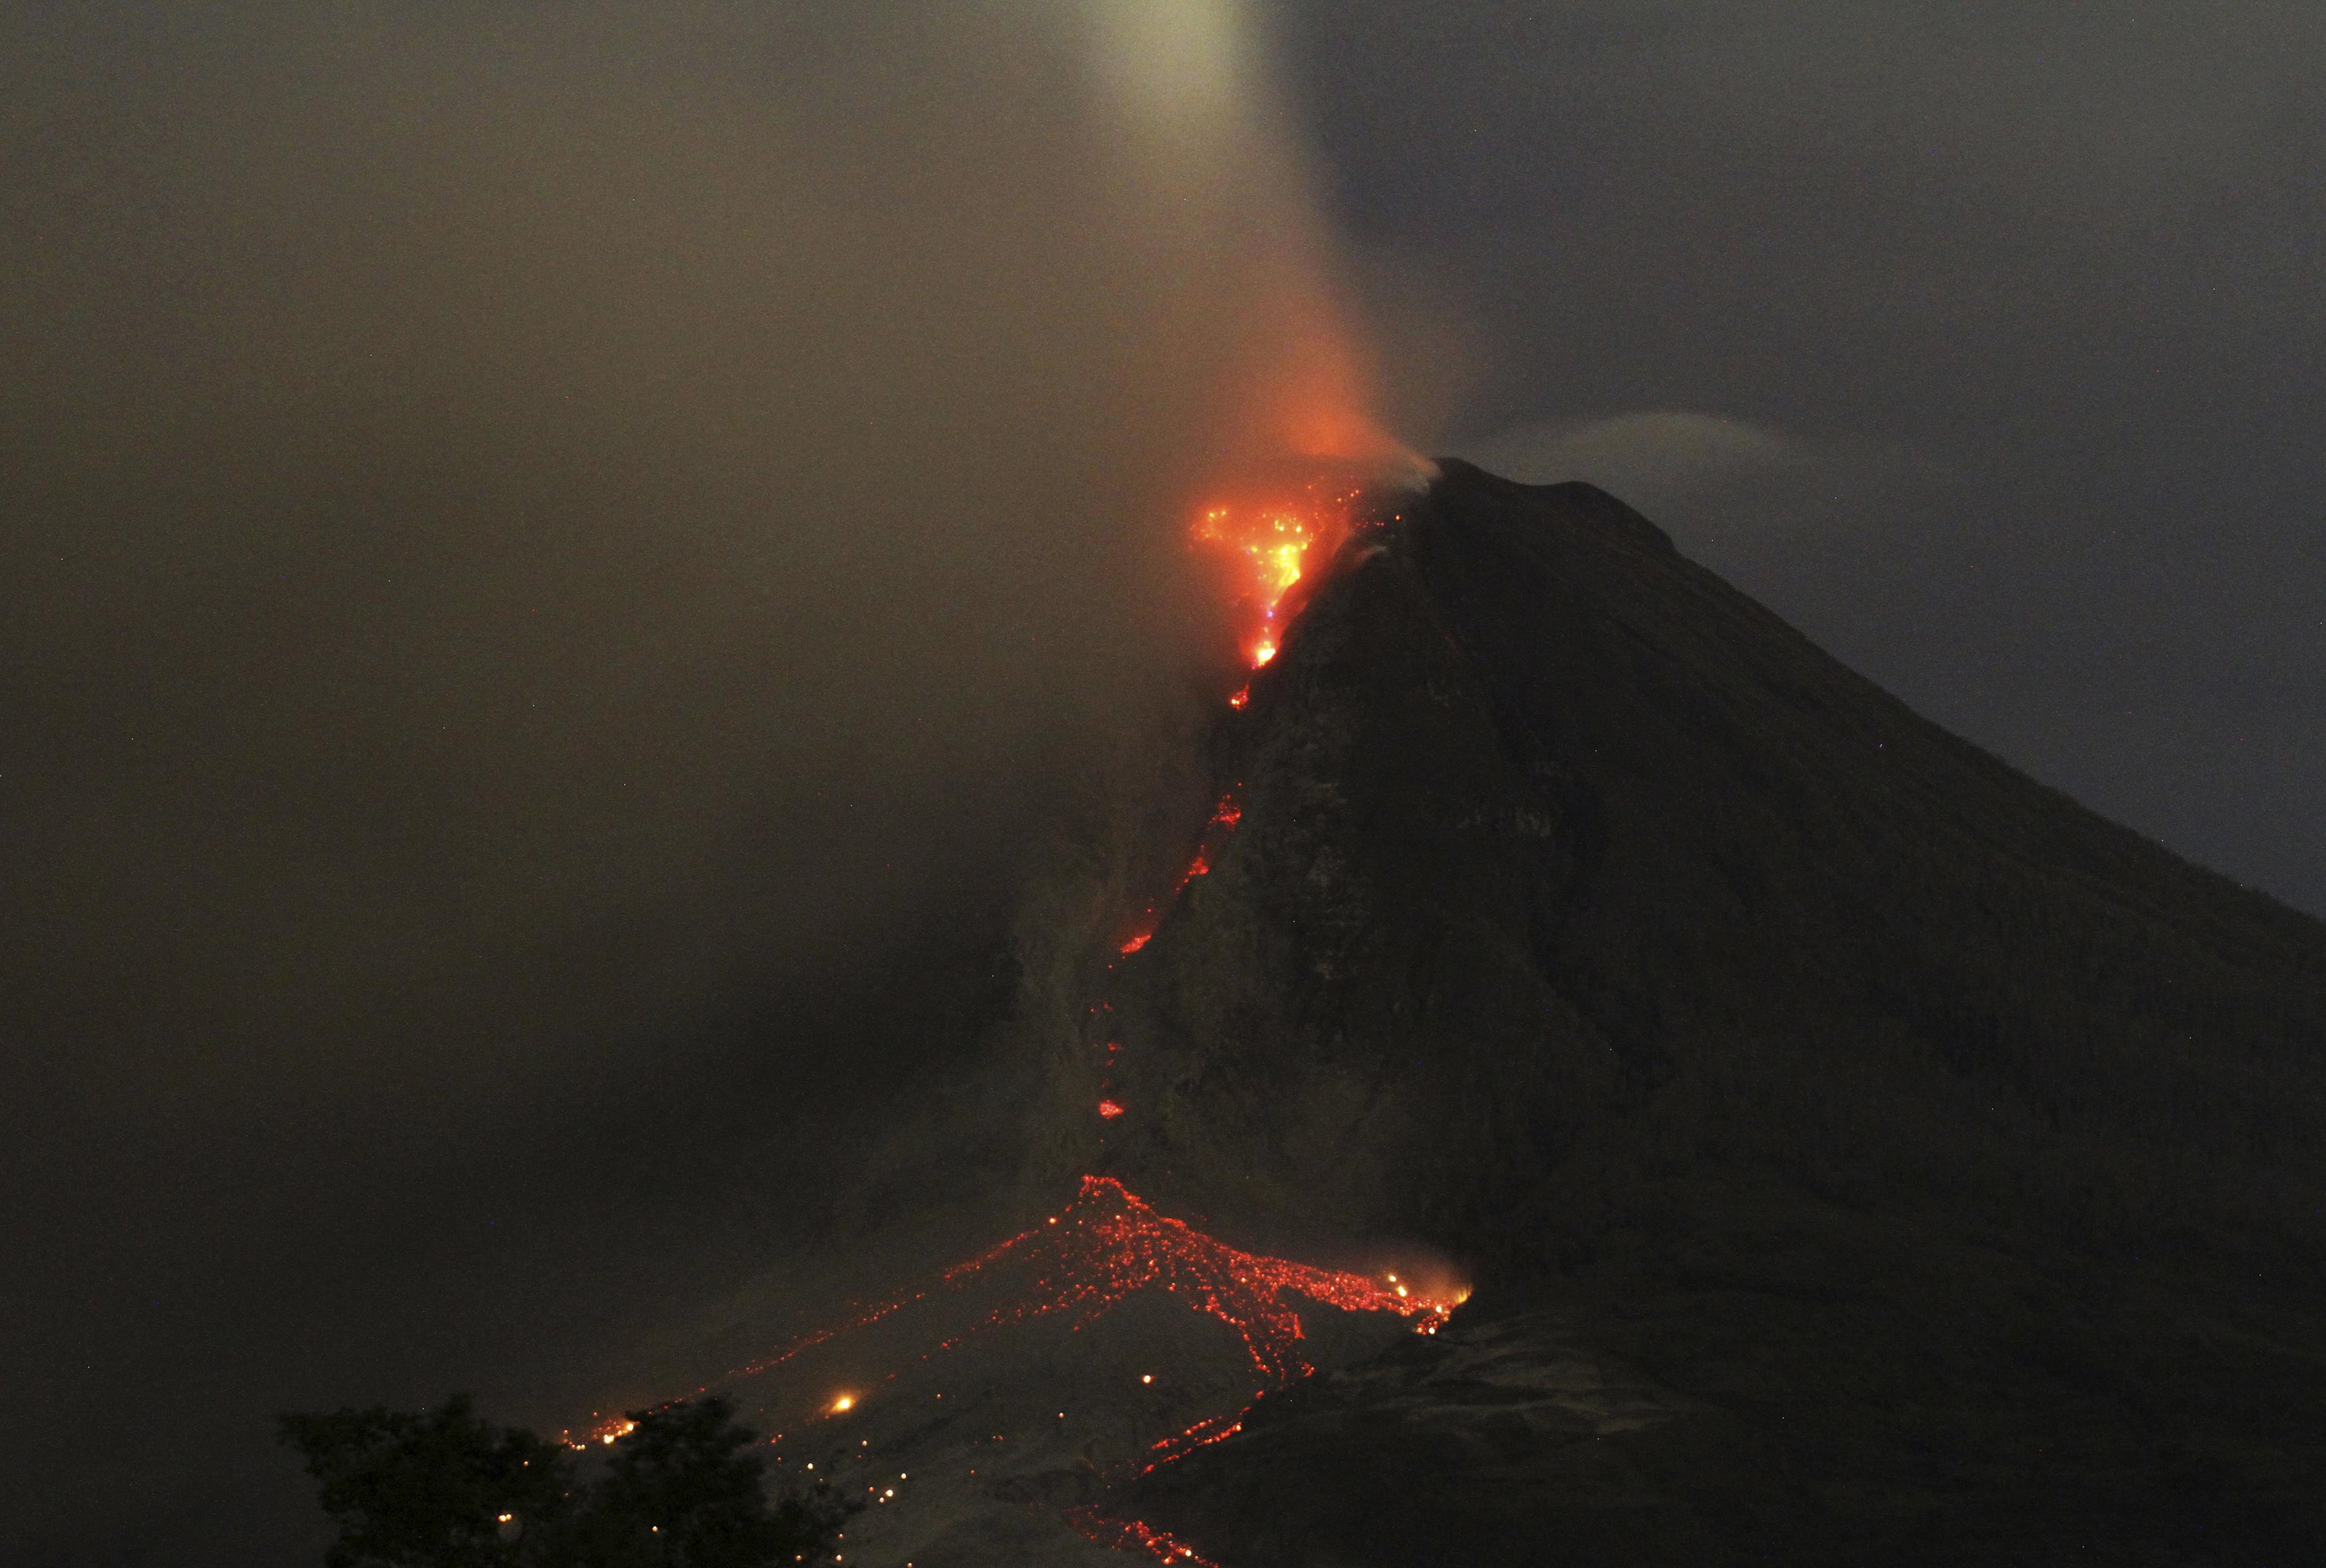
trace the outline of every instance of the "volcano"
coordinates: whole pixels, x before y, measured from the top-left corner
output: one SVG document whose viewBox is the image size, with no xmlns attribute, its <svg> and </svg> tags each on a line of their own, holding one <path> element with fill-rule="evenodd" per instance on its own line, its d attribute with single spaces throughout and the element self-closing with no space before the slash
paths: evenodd
<svg viewBox="0 0 2326 1568">
<path fill-rule="evenodd" d="M 1308 571 L 1250 683 L 1221 704 L 1196 790 L 1213 808 L 1193 868 L 1105 951 L 1105 990 L 1082 1038 L 1047 1060 L 1080 1130 L 1027 1135 L 1084 1180 L 1064 1219 L 1113 1229 L 1106 1247 L 1009 1252 L 861 1318 L 878 1346 L 837 1337 L 750 1370 L 786 1457 L 870 1499 L 851 1562 L 1208 1562 L 1233 1568 L 1447 1564 L 2326 1562 L 2326 927 L 2107 821 L 1916 715 L 1678 551 L 1646 518 L 1588 485 L 1520 486 L 1448 459 L 1427 491 L 1369 499 Z M 1475 1286 L 1410 1319 L 1381 1262 L 1340 1272 L 1284 1262 L 1297 1238 L 1398 1239 Z"/>
</svg>

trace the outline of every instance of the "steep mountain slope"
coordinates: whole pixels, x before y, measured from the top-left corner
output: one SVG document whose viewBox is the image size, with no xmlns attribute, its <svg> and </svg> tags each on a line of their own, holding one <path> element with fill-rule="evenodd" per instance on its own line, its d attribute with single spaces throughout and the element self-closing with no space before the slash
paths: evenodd
<svg viewBox="0 0 2326 1568">
<path fill-rule="evenodd" d="M 1217 784 L 1241 802 L 1241 827 L 1118 977 L 1121 1116 L 1104 1166 L 1177 1211 L 1420 1239 L 1456 1255 L 1482 1286 L 1446 1335 L 1265 1399 L 1244 1433 L 1148 1478 L 1140 1507 L 1228 1563 L 1587 1561 L 2186 1562 L 2326 1559 L 2326 930 L 2100 819 L 1924 721 L 1698 567 L 1628 507 L 1586 486 L 1519 487 L 1450 461 L 1434 487 L 1349 543 L 1218 741 Z M 1631 1388 L 1651 1420 L 1577 1415 L 1576 1387 Z"/>
</svg>

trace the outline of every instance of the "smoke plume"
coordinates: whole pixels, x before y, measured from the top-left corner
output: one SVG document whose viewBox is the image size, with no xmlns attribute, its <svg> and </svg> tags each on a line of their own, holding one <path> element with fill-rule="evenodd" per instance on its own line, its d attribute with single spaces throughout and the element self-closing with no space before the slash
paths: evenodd
<svg viewBox="0 0 2326 1568">
<path fill-rule="evenodd" d="M 1169 653 L 1184 505 L 1211 472 L 1280 449 L 1369 457 L 1390 450 L 1364 418 L 1363 366 L 1324 273 L 1325 243 L 1241 6 L 1210 4 L 869 7 L 263 8 L 195 20 L 121 14 L 19 20 L 6 204 L 12 711 L 20 717 L 7 825 L 46 928 L 16 1021 L 139 1095 L 226 1087 L 263 1096 L 315 1081 L 363 1097 L 426 1091 L 443 1075 L 516 1084 L 639 1012 L 666 1017 L 748 956 L 871 916 L 1011 830 L 1032 783 L 1070 763 L 1090 721 Z"/>
<path fill-rule="evenodd" d="M 1299 150 L 1244 5 L 1062 0 L 866 5 L 382 4 L 19 6 L 0 22 L 0 699 L 11 719 L 0 776 L 11 960 L 0 1006 L 10 1188 L 28 1277 L 67 1282 L 72 1310 L 19 1314 L 30 1396 L 70 1401 L 91 1338 L 126 1350 L 103 1372 L 156 1412 L 155 1465 L 196 1404 L 237 1432 L 285 1403 L 427 1391 L 516 1343 L 491 1316 L 582 1294 L 572 1257 L 493 1273 L 483 1229 L 619 1191 L 642 1220 L 591 1221 L 591 1267 L 643 1234 L 673 1247 L 651 1139 L 576 1158 L 575 1138 L 664 1099 L 815 1137 L 798 1106 L 861 1093 L 947 1048 L 940 1030 L 865 1033 L 849 1019 L 910 929 L 991 894 L 1120 713 L 1170 676 L 1207 613 L 1186 567 L 1185 519 L 1202 487 L 1286 453 L 1389 461 Z M 113 1526 L 131 1532 L 152 1479 L 106 1489 Z M 310 1347 L 290 1384 L 268 1348 Z"/>
</svg>

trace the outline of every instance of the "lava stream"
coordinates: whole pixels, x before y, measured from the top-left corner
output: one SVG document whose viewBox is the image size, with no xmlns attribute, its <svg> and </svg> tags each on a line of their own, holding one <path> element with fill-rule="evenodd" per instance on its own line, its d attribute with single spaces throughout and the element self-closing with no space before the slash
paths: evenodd
<svg viewBox="0 0 2326 1568">
<path fill-rule="evenodd" d="M 1112 1177 L 1085 1175 L 1075 1198 L 1056 1216 L 944 1271 L 933 1285 L 860 1310 L 841 1323 L 813 1332 L 729 1374 L 731 1381 L 758 1376 L 816 1348 L 948 1292 L 959 1291 L 1004 1262 L 1032 1276 L 1029 1288 L 991 1310 L 969 1332 L 1066 1313 L 1084 1326 L 1141 1291 L 1159 1292 L 1235 1330 L 1258 1371 L 1273 1383 L 1286 1384 L 1312 1371 L 1298 1348 L 1306 1338 L 1298 1297 L 1345 1312 L 1390 1313 L 1415 1321 L 1416 1332 L 1433 1333 L 1468 1293 L 1418 1289 L 1390 1274 L 1375 1277 L 1237 1249 L 1156 1210 Z M 1200 1446 L 1227 1416 L 1209 1421 L 1156 1445 L 1158 1450 Z M 597 1441 L 619 1433 L 625 1423 L 609 1423 L 588 1434 Z M 945 1350 L 960 1341 L 949 1337 L 935 1348 Z"/>
<path fill-rule="evenodd" d="M 1158 1530 L 1137 1519 L 1118 1519 L 1106 1517 L 1094 1508 L 1084 1507 L 1068 1510 L 1065 1517 L 1069 1524 L 1087 1539 L 1112 1551 L 1144 1554 L 1158 1563 L 1182 1565 L 1186 1568 L 1223 1568 L 1218 1563 L 1197 1553 L 1196 1549 L 1166 1532 Z"/>
<path fill-rule="evenodd" d="M 804 1351 L 922 1302 L 941 1290 L 957 1290 L 1004 1260 L 1033 1276 L 1029 1289 L 991 1310 L 972 1331 L 1065 1313 L 1085 1325 L 1140 1291 L 1157 1290 L 1235 1329 L 1259 1372 L 1281 1385 L 1312 1370 L 1297 1348 L 1305 1338 L 1298 1296 L 1345 1312 L 1386 1313 L 1418 1321 L 1417 1331 L 1432 1332 L 1465 1294 L 1415 1290 L 1391 1275 L 1380 1278 L 1239 1250 L 1158 1211 L 1110 1177 L 1087 1175 L 1075 1198 L 1061 1213 L 944 1272 L 936 1285 L 860 1312 L 842 1324 L 811 1334 L 733 1374 L 746 1378 L 780 1365 Z"/>
</svg>

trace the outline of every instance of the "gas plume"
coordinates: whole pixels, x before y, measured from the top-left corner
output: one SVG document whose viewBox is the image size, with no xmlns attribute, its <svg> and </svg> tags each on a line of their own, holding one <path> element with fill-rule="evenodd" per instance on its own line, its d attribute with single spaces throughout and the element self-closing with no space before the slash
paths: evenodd
<svg viewBox="0 0 2326 1568">
<path fill-rule="evenodd" d="M 1186 314 L 1172 327 L 1190 340 L 1212 337 L 1227 357 L 1223 371 L 1228 452 L 1247 463 L 1279 464 L 1287 457 L 1354 469 L 1365 478 L 1420 470 L 1421 459 L 1379 424 L 1373 355 L 1354 326 L 1303 148 L 1265 64 L 1267 41 L 1253 7 L 1241 0 L 1192 0 L 1172 6 L 1129 6 L 1104 0 L 1082 0 L 1109 106 L 1125 135 L 1118 144 L 1140 200 L 1135 227 L 1172 282 L 1161 293 Z"/>
</svg>

